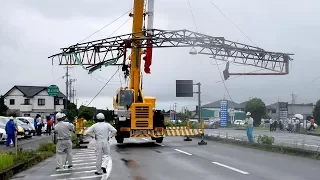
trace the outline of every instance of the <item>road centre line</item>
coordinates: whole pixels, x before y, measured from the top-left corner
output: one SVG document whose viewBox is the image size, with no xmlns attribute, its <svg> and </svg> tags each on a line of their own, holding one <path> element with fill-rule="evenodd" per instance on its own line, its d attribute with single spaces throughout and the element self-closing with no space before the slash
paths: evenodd
<svg viewBox="0 0 320 180">
<path fill-rule="evenodd" d="M 246 174 L 250 174 L 249 173 L 235 168 L 222 164 L 218 162 L 211 162 L 214 164 L 227 168 L 240 173 L 243 174 L 248 175 Z"/>
<path fill-rule="evenodd" d="M 192 155 L 192 154 L 178 149 L 174 149 L 174 150 L 188 155 Z"/>
</svg>

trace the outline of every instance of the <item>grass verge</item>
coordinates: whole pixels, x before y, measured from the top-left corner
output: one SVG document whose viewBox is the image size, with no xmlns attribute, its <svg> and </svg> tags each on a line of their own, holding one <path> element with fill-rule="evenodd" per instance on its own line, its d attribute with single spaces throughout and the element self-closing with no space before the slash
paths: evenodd
<svg viewBox="0 0 320 180">
<path fill-rule="evenodd" d="M 0 154 L 0 179 L 3 180 L 9 179 L 11 177 L 15 174 L 19 172 L 29 168 L 47 158 L 52 156 L 55 152 L 55 144 L 51 143 L 44 143 L 39 145 L 39 146 L 36 150 L 30 151 L 24 151 L 20 150 L 17 154 L 17 155 L 11 152 Z"/>
<path fill-rule="evenodd" d="M 204 138 L 205 140 L 210 141 L 214 141 L 222 143 L 235 145 L 245 147 L 257 149 L 265 151 L 274 152 L 284 154 L 297 156 L 310 158 L 318 160 L 320 160 L 320 152 L 313 151 L 301 149 L 299 148 L 282 146 L 278 145 L 272 145 L 257 143 L 250 143 L 246 141 L 240 141 L 232 139 L 227 139 L 213 136 L 209 136 L 205 135 Z M 197 136 L 198 138 L 200 137 L 198 136 Z"/>
</svg>

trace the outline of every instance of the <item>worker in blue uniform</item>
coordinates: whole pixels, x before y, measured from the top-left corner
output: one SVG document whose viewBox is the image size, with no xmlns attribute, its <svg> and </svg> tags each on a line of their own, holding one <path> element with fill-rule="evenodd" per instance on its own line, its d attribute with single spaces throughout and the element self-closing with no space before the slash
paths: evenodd
<svg viewBox="0 0 320 180">
<path fill-rule="evenodd" d="M 15 146 L 15 137 L 17 129 L 13 120 L 14 118 L 11 116 L 9 121 L 7 123 L 5 127 L 5 130 L 7 135 L 6 146 L 9 147 L 11 142 L 12 141 Z"/>
</svg>

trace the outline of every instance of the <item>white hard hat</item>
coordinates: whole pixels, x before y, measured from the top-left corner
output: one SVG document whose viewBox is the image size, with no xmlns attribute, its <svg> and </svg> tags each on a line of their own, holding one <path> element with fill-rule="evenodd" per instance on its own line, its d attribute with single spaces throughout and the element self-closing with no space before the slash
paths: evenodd
<svg viewBox="0 0 320 180">
<path fill-rule="evenodd" d="M 250 116 L 251 114 L 252 113 L 248 112 L 247 111 L 246 116 Z"/>
<path fill-rule="evenodd" d="M 13 120 L 14 119 L 13 116 L 9 116 L 11 117 L 8 119 Z"/>
<path fill-rule="evenodd" d="M 56 119 L 60 119 L 63 118 L 63 114 L 59 112 L 56 114 Z"/>
<path fill-rule="evenodd" d="M 98 113 L 96 116 L 97 119 L 100 120 L 104 120 L 105 118 L 104 114 L 102 113 Z"/>
</svg>

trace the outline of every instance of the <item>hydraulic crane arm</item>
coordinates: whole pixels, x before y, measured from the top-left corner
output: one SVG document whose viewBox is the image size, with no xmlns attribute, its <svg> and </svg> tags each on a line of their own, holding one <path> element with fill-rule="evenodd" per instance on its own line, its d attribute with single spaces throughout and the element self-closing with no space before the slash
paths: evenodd
<svg viewBox="0 0 320 180">
<path fill-rule="evenodd" d="M 232 63 L 244 64 L 258 67 L 277 72 L 284 72 L 287 64 L 292 60 L 289 56 L 294 54 L 266 51 L 258 47 L 248 45 L 227 40 L 223 37 L 215 37 L 187 30 L 173 30 L 175 31 L 166 30 L 152 29 L 153 34 L 147 36 L 145 31 L 143 36 L 136 38 L 135 34 L 140 34 L 142 32 L 123 35 L 74 45 L 67 48 L 62 48 L 62 52 L 49 57 L 49 58 L 53 58 L 57 57 L 60 65 L 79 65 L 79 64 L 73 54 L 76 54 L 81 64 L 89 68 L 98 65 L 103 65 L 117 58 L 124 56 L 126 50 L 132 48 L 130 43 L 137 41 L 141 42 L 139 48 L 146 48 L 151 46 L 152 48 L 173 47 L 194 47 L 198 49 L 196 53 L 210 55 L 210 56 L 219 60 L 227 61 L 227 58 L 232 58 Z M 112 65 L 119 65 L 116 61 Z"/>
</svg>

